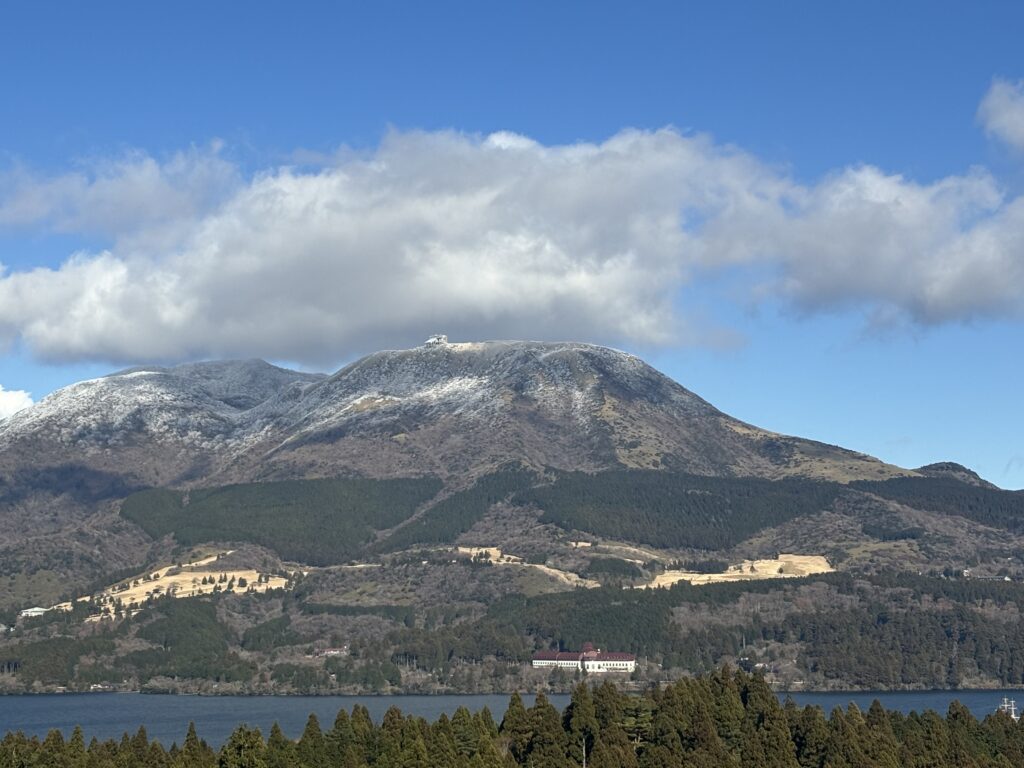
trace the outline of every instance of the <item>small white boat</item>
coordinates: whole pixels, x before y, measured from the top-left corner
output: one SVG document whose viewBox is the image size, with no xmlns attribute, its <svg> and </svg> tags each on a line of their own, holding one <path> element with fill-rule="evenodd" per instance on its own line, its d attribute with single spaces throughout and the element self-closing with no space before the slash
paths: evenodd
<svg viewBox="0 0 1024 768">
<path fill-rule="evenodd" d="M 1017 712 L 1015 700 L 1005 697 L 1004 697 L 1001 704 L 998 707 L 996 711 L 1005 713 L 1011 717 L 1014 721 L 1018 721 L 1020 716 Z"/>
</svg>

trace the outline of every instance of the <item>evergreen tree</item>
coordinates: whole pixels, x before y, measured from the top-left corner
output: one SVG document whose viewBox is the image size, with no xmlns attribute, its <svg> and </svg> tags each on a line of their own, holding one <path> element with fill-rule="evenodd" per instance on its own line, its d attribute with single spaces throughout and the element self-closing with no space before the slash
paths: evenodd
<svg viewBox="0 0 1024 768">
<path fill-rule="evenodd" d="M 679 765 L 683 759 L 684 749 L 676 723 L 666 708 L 660 706 L 655 710 L 649 736 L 650 746 L 645 748 L 642 754 L 641 766 L 645 766 L 652 761 L 657 765 L 664 764 L 667 759 L 669 764 Z"/>
<path fill-rule="evenodd" d="M 399 765 L 403 768 L 432 768 L 432 764 L 423 735 L 418 723 L 412 720 L 407 720 L 402 733 L 402 746 Z"/>
<path fill-rule="evenodd" d="M 115 753 L 115 762 L 118 768 L 135 768 L 139 765 L 132 747 L 132 741 L 130 736 L 125 732 L 118 743 Z"/>
<path fill-rule="evenodd" d="M 310 714 L 301 736 L 296 746 L 296 754 L 300 768 L 325 768 L 329 765 L 325 741 L 318 719 L 315 714 Z"/>
<path fill-rule="evenodd" d="M 639 758 L 639 768 L 681 768 L 683 765 L 682 758 L 670 748 L 660 743 L 653 743 L 643 750 Z"/>
<path fill-rule="evenodd" d="M 870 706 L 865 721 L 868 739 L 865 750 L 867 757 L 879 768 L 900 768 L 899 746 L 888 715 L 876 698 Z"/>
<path fill-rule="evenodd" d="M 477 728 L 477 732 L 482 735 L 487 735 L 494 739 L 498 737 L 499 733 L 499 729 L 489 708 L 485 705 L 479 712 L 474 715 L 474 722 Z"/>
<path fill-rule="evenodd" d="M 611 682 L 606 680 L 601 685 L 594 689 L 593 695 L 595 715 L 598 721 L 599 727 L 603 731 L 613 724 L 618 724 L 623 721 L 624 715 L 621 699 L 621 695 L 617 689 Z"/>
<path fill-rule="evenodd" d="M 38 765 L 45 766 L 54 766 L 54 768 L 62 768 L 66 765 L 65 758 L 65 742 L 63 735 L 59 729 L 51 729 L 46 736 L 36 752 L 36 761 Z"/>
<path fill-rule="evenodd" d="M 534 705 L 529 711 L 529 715 L 532 734 L 527 750 L 527 758 L 526 765 L 532 768 L 566 768 L 566 736 L 563 730 L 559 713 L 543 693 L 539 692 L 536 697 Z"/>
<path fill-rule="evenodd" d="M 923 748 L 921 754 L 915 758 L 920 766 L 949 764 L 948 760 L 950 743 L 948 729 L 943 718 L 933 711 L 928 710 L 921 717 L 921 722 L 923 729 Z"/>
<path fill-rule="evenodd" d="M 299 763 L 295 744 L 284 735 L 278 723 L 274 721 L 266 745 L 266 761 L 268 768 L 293 768 Z"/>
<path fill-rule="evenodd" d="M 493 739 L 490 735 L 485 733 L 479 740 L 475 753 L 469 763 L 469 768 L 505 768 L 506 764 L 498 750 Z"/>
<path fill-rule="evenodd" d="M 350 720 L 353 734 L 354 745 L 362 763 L 371 764 L 376 760 L 379 751 L 378 742 L 378 734 L 366 707 L 358 704 L 353 707 Z"/>
<path fill-rule="evenodd" d="M 430 728 L 427 746 L 432 768 L 464 768 L 468 759 L 466 755 L 461 754 L 457 746 L 456 735 L 451 722 L 443 712 Z"/>
<path fill-rule="evenodd" d="M 240 725 L 231 735 L 220 751 L 218 758 L 218 768 L 267 768 L 265 745 L 258 727 L 251 729 L 244 725 Z"/>
<path fill-rule="evenodd" d="M 134 764 L 137 765 L 145 766 L 149 752 L 149 744 L 148 735 L 145 727 L 140 725 L 137 731 L 130 741 L 130 748 Z"/>
<path fill-rule="evenodd" d="M 599 768 L 611 766 L 618 768 L 637 768 L 638 764 L 636 753 L 620 727 L 614 726 L 604 731 L 595 743 L 593 752 L 588 758 L 588 768 Z"/>
<path fill-rule="evenodd" d="M 799 764 L 796 758 L 796 749 L 791 737 L 786 717 L 776 700 L 776 705 L 766 710 L 763 715 L 760 727 L 758 731 L 766 759 L 768 764 L 774 768 L 799 768 Z"/>
<path fill-rule="evenodd" d="M 1005 713 L 999 712 L 987 717 L 983 724 L 986 728 L 988 740 L 993 754 L 1005 759 L 1012 765 L 1024 765 L 1024 727 L 1020 726 Z"/>
<path fill-rule="evenodd" d="M 841 709 L 837 708 L 833 710 L 829 722 L 829 736 L 826 746 L 826 751 L 824 764 L 825 768 L 872 768 L 870 761 L 864 753 L 859 735 L 849 722 L 846 716 Z"/>
<path fill-rule="evenodd" d="M 509 741 L 509 751 L 516 763 L 524 764 L 526 759 L 528 747 L 532 737 L 532 724 L 528 713 L 518 692 L 514 692 L 510 699 L 509 704 L 501 724 L 500 731 Z"/>
<path fill-rule="evenodd" d="M 213 768 L 217 761 L 216 755 L 205 742 L 200 740 L 196 731 L 194 722 L 190 721 L 182 747 L 172 762 L 178 768 Z"/>
<path fill-rule="evenodd" d="M 89 763 L 90 768 L 114 768 L 116 765 L 118 749 L 117 743 L 110 739 L 100 742 L 92 738 L 88 751 Z"/>
<path fill-rule="evenodd" d="M 654 703 L 649 696 L 623 701 L 623 713 L 622 726 L 630 741 L 638 749 L 651 739 L 653 730 L 653 721 Z"/>
<path fill-rule="evenodd" d="M 563 714 L 563 728 L 567 734 L 567 757 L 579 765 L 584 764 L 584 756 L 592 753 L 599 731 L 599 726 L 590 689 L 585 683 L 580 683 L 574 688 L 569 705 Z"/>
<path fill-rule="evenodd" d="M 982 740 L 977 732 L 977 721 L 962 703 L 955 701 L 949 705 L 946 721 L 949 738 L 949 749 L 948 756 L 950 761 L 959 768 L 979 768 L 978 763 L 973 757 Z"/>
<path fill-rule="evenodd" d="M 742 728 L 742 738 L 740 747 L 741 763 L 744 768 L 773 768 L 768 761 L 760 736 L 753 722 L 745 718 Z"/>
<path fill-rule="evenodd" d="M 460 706 L 455 712 L 451 721 L 451 727 L 456 747 L 459 753 L 467 758 L 472 756 L 476 752 L 480 738 L 484 734 L 480 729 L 481 724 L 474 718 L 466 707 Z"/>
<path fill-rule="evenodd" d="M 405 728 L 405 721 L 403 715 L 397 707 L 392 706 L 385 712 L 381 727 L 378 732 L 377 757 L 373 764 L 382 768 L 404 768 L 402 762 L 403 754 L 403 732 Z"/>
<path fill-rule="evenodd" d="M 157 739 L 149 743 L 145 765 L 149 768 L 169 768 L 170 764 L 167 753 Z"/>
<path fill-rule="evenodd" d="M 69 740 L 66 745 L 64 753 L 64 765 L 68 768 L 85 768 L 88 762 L 88 756 L 84 740 L 84 735 L 81 727 L 76 725 Z"/>
<path fill-rule="evenodd" d="M 828 724 L 820 707 L 814 706 L 806 706 L 797 717 L 791 729 L 792 737 L 796 750 L 798 763 L 803 768 L 822 768 L 825 760 L 830 734 Z"/>
<path fill-rule="evenodd" d="M 923 757 L 929 748 L 925 743 L 925 728 L 919 713 L 911 712 L 907 717 L 899 721 L 894 721 L 894 730 L 900 743 L 900 764 L 908 768 L 914 768 L 918 765 L 917 757 Z M 923 767 L 929 763 L 920 763 Z"/>
<path fill-rule="evenodd" d="M 357 768 L 361 763 L 361 751 L 358 747 L 352 720 L 346 710 L 342 708 L 338 712 L 331 730 L 325 734 L 326 751 L 329 765 L 344 768 Z"/>
</svg>

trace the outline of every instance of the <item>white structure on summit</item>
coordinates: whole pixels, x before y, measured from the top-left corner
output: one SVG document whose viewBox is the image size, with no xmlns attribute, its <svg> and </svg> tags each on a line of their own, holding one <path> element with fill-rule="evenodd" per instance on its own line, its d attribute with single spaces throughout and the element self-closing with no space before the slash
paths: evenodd
<svg viewBox="0 0 1024 768">
<path fill-rule="evenodd" d="M 431 346 L 444 345 L 448 344 L 448 339 L 447 335 L 441 334 L 436 334 L 429 337 L 425 342 L 424 346 Z"/>
<path fill-rule="evenodd" d="M 633 654 L 617 652 L 602 652 L 599 648 L 595 649 L 591 643 L 585 643 L 580 652 L 539 651 L 532 656 L 532 667 L 537 668 L 558 668 L 585 671 L 589 673 L 596 672 L 631 672 L 635 670 L 636 658 Z"/>
</svg>

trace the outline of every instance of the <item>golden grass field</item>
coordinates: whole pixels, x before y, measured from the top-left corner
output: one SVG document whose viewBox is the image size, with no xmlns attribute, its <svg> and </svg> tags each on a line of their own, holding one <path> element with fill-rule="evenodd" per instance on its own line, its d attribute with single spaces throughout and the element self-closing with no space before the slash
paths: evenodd
<svg viewBox="0 0 1024 768">
<path fill-rule="evenodd" d="M 287 579 L 279 575 L 263 574 L 253 569 L 215 567 L 219 557 L 231 554 L 233 550 L 214 554 L 180 565 L 168 565 L 113 584 L 92 595 L 76 598 L 76 603 L 91 599 L 104 610 L 89 617 L 86 621 L 96 621 L 112 615 L 113 607 L 118 600 L 125 609 L 143 605 L 151 597 L 170 596 L 180 598 L 209 594 L 215 591 L 226 592 L 260 592 L 285 587 Z M 72 610 L 69 601 L 53 606 L 51 610 Z M 242 578 L 247 583 L 241 587 Z"/>
<path fill-rule="evenodd" d="M 830 572 L 835 570 L 824 556 L 812 555 L 780 554 L 777 558 L 769 559 L 745 560 L 739 564 L 730 566 L 726 571 L 719 573 L 697 573 L 675 570 L 666 571 L 658 575 L 643 588 L 669 587 L 681 581 L 687 581 L 695 585 L 728 582 L 799 577 Z"/>
</svg>

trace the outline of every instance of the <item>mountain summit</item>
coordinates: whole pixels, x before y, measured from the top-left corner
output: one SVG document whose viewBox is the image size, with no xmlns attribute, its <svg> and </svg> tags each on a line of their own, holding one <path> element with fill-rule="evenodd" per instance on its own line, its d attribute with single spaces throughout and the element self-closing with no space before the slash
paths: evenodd
<svg viewBox="0 0 1024 768">
<path fill-rule="evenodd" d="M 0 466 L 12 470 L 30 460 L 35 466 L 79 464 L 125 476 L 140 485 L 185 485 L 354 474 L 376 477 L 435 475 L 456 481 L 471 478 L 510 461 L 541 469 L 594 470 L 621 467 L 673 470 L 705 475 L 775 478 L 798 476 L 836 480 L 877 479 L 909 473 L 853 451 L 763 430 L 730 417 L 631 354 L 591 344 L 517 341 L 450 343 L 440 335 L 415 349 L 375 352 L 328 376 L 285 370 L 260 361 L 206 362 L 168 368 L 140 367 L 66 387 L 0 424 Z"/>
</svg>

